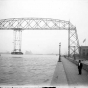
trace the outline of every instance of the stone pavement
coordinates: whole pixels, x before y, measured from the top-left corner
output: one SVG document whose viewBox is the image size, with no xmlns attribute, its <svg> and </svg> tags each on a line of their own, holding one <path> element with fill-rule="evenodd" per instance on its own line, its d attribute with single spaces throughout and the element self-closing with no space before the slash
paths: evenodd
<svg viewBox="0 0 88 88">
<path fill-rule="evenodd" d="M 51 85 L 54 86 L 68 86 L 68 84 L 66 76 L 62 62 L 57 62 L 57 63 L 53 77 L 52 82 L 51 80 Z"/>
<path fill-rule="evenodd" d="M 82 70 L 82 75 L 78 75 L 78 70 L 77 66 L 65 58 L 63 57 L 61 58 L 62 62 L 58 62 L 57 64 L 53 78 L 51 82 L 51 85 L 54 85 L 59 86 L 59 85 L 72 87 L 73 88 L 88 88 L 88 73 L 84 70 Z"/>
<path fill-rule="evenodd" d="M 69 85 L 76 86 L 88 86 L 88 73 L 84 70 L 82 70 L 82 75 L 78 75 L 78 70 L 77 66 L 68 60 L 63 57 L 62 56 L 62 60 L 64 67 L 65 71 L 68 82 Z"/>
</svg>

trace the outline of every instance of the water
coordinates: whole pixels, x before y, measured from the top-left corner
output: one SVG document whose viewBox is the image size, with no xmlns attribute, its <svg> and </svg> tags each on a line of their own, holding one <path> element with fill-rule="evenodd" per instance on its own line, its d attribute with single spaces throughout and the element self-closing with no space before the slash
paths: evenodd
<svg viewBox="0 0 88 88">
<path fill-rule="evenodd" d="M 53 55 L 9 55 L 3 54 L 0 58 L 0 85 L 50 85 L 55 69 L 57 63 L 58 57 L 59 56 Z"/>
</svg>

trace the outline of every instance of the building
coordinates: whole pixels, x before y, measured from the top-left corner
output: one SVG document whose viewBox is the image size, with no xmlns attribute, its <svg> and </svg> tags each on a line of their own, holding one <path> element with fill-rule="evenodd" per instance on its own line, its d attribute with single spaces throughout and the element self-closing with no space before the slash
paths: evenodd
<svg viewBox="0 0 88 88">
<path fill-rule="evenodd" d="M 88 57 L 88 46 L 80 46 L 79 49 L 79 55 L 82 57 Z"/>
</svg>

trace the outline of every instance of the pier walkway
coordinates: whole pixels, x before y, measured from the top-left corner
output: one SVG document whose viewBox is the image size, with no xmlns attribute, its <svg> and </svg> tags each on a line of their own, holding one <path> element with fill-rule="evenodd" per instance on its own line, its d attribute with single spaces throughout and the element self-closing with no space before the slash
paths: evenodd
<svg viewBox="0 0 88 88">
<path fill-rule="evenodd" d="M 79 87 L 77 88 L 81 87 L 86 88 L 84 87 L 88 88 L 88 72 L 87 72 L 84 70 L 82 70 L 82 75 L 78 75 L 78 70 L 77 66 L 65 58 L 63 56 L 61 59 L 62 62 L 57 62 L 57 65 L 54 73 L 53 78 L 51 82 L 51 85 L 56 86 L 54 85 L 58 86 L 62 85 L 60 86 L 65 86 L 74 87 L 72 88 L 76 87 L 75 88 Z"/>
</svg>

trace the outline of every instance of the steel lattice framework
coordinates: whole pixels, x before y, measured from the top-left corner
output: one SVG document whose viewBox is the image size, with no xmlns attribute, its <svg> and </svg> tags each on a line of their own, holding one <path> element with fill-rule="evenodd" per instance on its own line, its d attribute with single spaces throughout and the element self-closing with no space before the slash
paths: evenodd
<svg viewBox="0 0 88 88">
<path fill-rule="evenodd" d="M 70 21 L 66 21 L 57 19 L 45 18 L 12 18 L 8 19 L 1 19 L 0 22 L 0 30 L 14 30 L 15 34 L 14 47 L 14 52 L 18 51 L 16 50 L 21 51 L 21 38 L 20 38 L 22 30 L 68 30 L 68 55 L 73 55 L 75 51 L 75 54 L 79 54 L 79 42 L 76 28 Z M 17 34 L 15 33 L 20 32 L 18 38 L 19 36 L 19 40 L 17 40 L 16 36 Z M 17 44 L 16 46 L 17 41 L 20 41 L 18 42 L 19 48 L 16 48 Z M 75 50 L 74 48 L 75 46 Z"/>
</svg>

